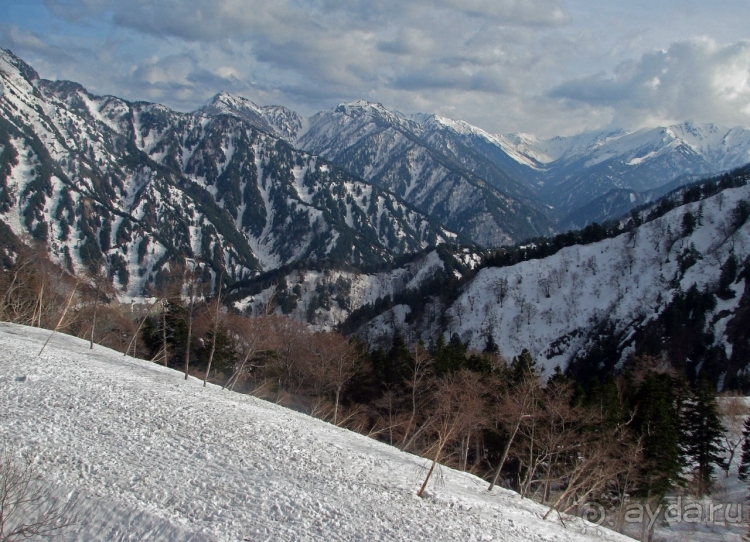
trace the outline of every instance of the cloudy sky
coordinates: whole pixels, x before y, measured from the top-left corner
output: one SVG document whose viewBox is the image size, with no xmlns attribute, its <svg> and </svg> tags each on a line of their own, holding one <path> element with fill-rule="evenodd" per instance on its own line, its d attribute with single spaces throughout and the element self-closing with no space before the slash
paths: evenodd
<svg viewBox="0 0 750 542">
<path fill-rule="evenodd" d="M 493 133 L 525 132 L 544 137 L 612 126 L 635 128 L 687 121 L 750 126 L 750 0 L 470 0 L 0 0 L 0 47 L 8 48 L 32 65 L 44 78 L 77 80 L 94 93 L 158 102 L 179 110 L 193 110 L 222 89 L 246 97 L 261 105 L 281 104 L 307 115 L 357 98 L 376 101 L 404 113 L 434 113 L 471 122 Z"/>
</svg>

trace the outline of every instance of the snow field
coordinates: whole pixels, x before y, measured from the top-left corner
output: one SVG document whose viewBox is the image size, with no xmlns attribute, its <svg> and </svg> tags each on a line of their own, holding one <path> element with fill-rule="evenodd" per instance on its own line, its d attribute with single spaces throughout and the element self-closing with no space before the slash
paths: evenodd
<svg viewBox="0 0 750 542">
<path fill-rule="evenodd" d="M 468 474 L 442 468 L 443 485 L 430 484 L 425 500 L 415 496 L 428 462 L 368 438 L 249 396 L 226 392 L 192 378 L 186 382 L 178 372 L 97 346 L 92 352 L 85 341 L 57 334 L 40 357 L 36 355 L 50 331 L 0 322 L 0 440 L 17 451 L 32 453 L 38 471 L 58 501 L 73 500 L 79 523 L 59 540 L 496 540 L 556 541 L 571 540 L 626 540 L 608 530 L 597 533 L 577 519 L 566 520 L 567 528 L 540 518 L 546 509 L 502 488 L 487 494 L 485 481 Z"/>
</svg>

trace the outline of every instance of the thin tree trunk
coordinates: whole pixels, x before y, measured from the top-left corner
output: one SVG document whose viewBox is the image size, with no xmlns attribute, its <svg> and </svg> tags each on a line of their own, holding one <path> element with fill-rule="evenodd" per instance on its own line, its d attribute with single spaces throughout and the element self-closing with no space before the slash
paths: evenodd
<svg viewBox="0 0 750 542">
<path fill-rule="evenodd" d="M 65 307 L 53 331 L 47 339 L 37 355 L 41 356 L 42 353 L 51 339 L 57 331 L 62 323 L 72 301 L 73 297 L 78 285 L 78 282 L 76 282 L 70 294 Z"/>
<path fill-rule="evenodd" d="M 207 380 L 211 369 L 212 361 L 214 356 L 216 344 L 216 338 L 218 331 L 219 313 L 220 309 L 221 289 L 223 277 L 223 271 L 219 281 L 218 289 L 213 330 L 212 345 L 210 352 L 207 369 L 204 378 L 203 387 L 206 387 Z"/>
<path fill-rule="evenodd" d="M 467 470 L 468 456 L 469 449 L 470 445 L 470 438 L 471 434 L 470 429 L 467 433 L 466 440 L 466 444 L 463 450 L 462 459 L 462 461 L 463 465 L 461 470 L 465 471 Z"/>
<path fill-rule="evenodd" d="M 334 425 L 337 425 L 337 415 L 339 404 L 340 392 L 340 388 L 337 388 L 335 395 L 335 399 L 334 420 Z"/>
<path fill-rule="evenodd" d="M 191 308 L 188 315 L 188 330 L 186 346 L 185 376 L 185 380 L 187 380 L 189 375 L 190 352 L 190 348 L 192 331 L 192 301 L 191 304 Z"/>
<path fill-rule="evenodd" d="M 5 312 L 10 304 L 11 295 L 15 288 L 15 284 L 17 280 L 21 268 L 16 268 L 13 277 L 9 286 L 5 293 L 4 293 L 2 306 L 0 306 L 0 314 Z"/>
<path fill-rule="evenodd" d="M 232 391 L 235 384 L 240 374 L 246 363 L 249 359 L 251 352 L 248 352 L 242 362 L 240 366 L 230 377 L 222 388 L 223 391 L 226 388 L 231 384 L 230 391 Z"/>
<path fill-rule="evenodd" d="M 442 444 L 438 446 L 437 451 L 430 468 L 426 477 L 420 489 L 417 494 L 418 497 L 422 497 L 425 489 L 431 476 L 438 461 L 442 450 Z"/>
<path fill-rule="evenodd" d="M 416 372 L 414 378 L 412 382 L 412 391 L 411 395 L 412 403 L 412 409 L 409 422 L 406 428 L 405 433 L 401 441 L 400 449 L 403 451 L 406 447 L 407 438 L 414 422 L 416 415 Z"/>
<path fill-rule="evenodd" d="M 94 309 L 92 326 L 90 340 L 90 349 L 93 350 L 94 342 L 94 338 L 97 316 L 97 312 L 99 300 L 99 288 L 98 284 L 95 293 L 95 302 Z"/>
<path fill-rule="evenodd" d="M 34 313 L 32 317 L 32 326 L 41 327 L 41 318 L 43 303 L 43 297 L 45 285 L 45 282 L 43 282 L 41 287 L 39 296 L 38 305 L 35 309 Z"/>
<path fill-rule="evenodd" d="M 501 472 L 501 470 L 507 458 L 508 453 L 512 443 L 520 427 L 520 418 L 516 424 L 514 430 L 505 446 L 504 450 L 495 472 L 492 480 L 488 488 L 488 491 L 492 491 L 493 487 L 494 487 Z"/>
<path fill-rule="evenodd" d="M 151 310 L 159 300 L 158 297 L 149 307 L 144 317 L 141 321 L 133 337 L 128 345 L 124 354 L 124 356 L 127 356 L 130 349 L 133 345 L 133 353 L 135 358 L 137 342 L 137 337 L 141 329 L 149 315 Z"/>
<path fill-rule="evenodd" d="M 168 364 L 167 336 L 166 331 L 166 306 L 164 304 L 162 312 L 162 348 L 163 354 L 164 364 L 165 368 Z"/>
<path fill-rule="evenodd" d="M 428 418 L 423 424 L 412 436 L 409 441 L 404 446 L 401 450 L 407 450 L 416 439 L 427 429 L 431 422 L 431 418 Z"/>
</svg>

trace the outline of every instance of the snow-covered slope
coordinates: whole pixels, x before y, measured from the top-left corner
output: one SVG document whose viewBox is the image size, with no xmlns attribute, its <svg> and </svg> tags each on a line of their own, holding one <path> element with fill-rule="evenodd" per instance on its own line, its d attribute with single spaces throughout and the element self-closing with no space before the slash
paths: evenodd
<svg viewBox="0 0 750 542">
<path fill-rule="evenodd" d="M 308 325 L 315 330 L 330 330 L 343 322 L 356 311 L 368 305 L 374 307 L 388 296 L 392 298 L 408 292 L 415 295 L 424 284 L 434 279 L 437 274 L 460 274 L 459 269 L 467 272 L 475 268 L 483 259 L 480 254 L 467 248 L 451 251 L 445 246 L 441 253 L 435 250 L 415 255 L 403 264 L 378 271 L 364 272 L 345 265 L 339 268 L 312 266 L 318 268 L 296 268 L 284 274 L 274 274 L 273 278 L 262 277 L 233 286 L 228 292 L 235 308 L 250 316 L 264 314 L 272 306 L 277 314 L 285 314 Z"/>
<path fill-rule="evenodd" d="M 746 210 L 750 209 L 750 186 L 728 189 L 708 199 L 677 207 L 663 216 L 622 235 L 594 243 L 568 247 L 547 258 L 525 261 L 509 267 L 482 269 L 450 307 L 444 307 L 450 321 L 444 330 L 423 318 L 407 323 L 403 319 L 409 312 L 409 307 L 399 306 L 377 318 L 359 331 L 366 340 L 375 341 L 397 329 L 423 338 L 436 337 L 438 332 L 456 333 L 473 348 L 483 349 L 489 333 L 508 359 L 527 347 L 544 369 L 550 370 L 557 364 L 564 368 L 600 348 L 599 366 L 582 368 L 592 377 L 599 370 L 611 370 L 611 356 L 616 363 L 634 349 L 639 330 L 659 317 L 672 301 L 695 286 L 698 292 L 716 292 L 723 266 L 733 254 L 741 268 L 750 254 L 750 219 L 737 230 L 732 227 L 734 212 L 743 200 Z M 738 332 L 739 322 L 745 322 L 750 294 L 748 279 L 740 273 L 730 287 L 735 296 L 728 299 L 715 298 L 717 303 L 707 314 L 705 328 L 697 331 L 710 333 L 712 370 L 734 380 L 746 373 L 748 340 L 745 331 Z M 700 369 L 701 359 L 670 360 L 683 366 L 689 377 Z M 694 230 L 687 234 L 685 227 L 688 212 L 694 220 Z"/>
<path fill-rule="evenodd" d="M 726 128 L 711 124 L 686 123 L 631 132 L 620 129 L 590 132 L 572 136 L 539 140 L 527 134 L 495 135 L 463 121 L 432 115 L 416 115 L 411 118 L 389 111 L 381 105 L 359 101 L 316 114 L 299 134 L 297 145 L 327 157 L 358 175 L 396 191 L 426 212 L 434 214 L 452 226 L 457 227 L 452 220 L 465 203 L 459 199 L 483 186 L 453 186 L 452 191 L 460 196 L 457 202 L 451 197 L 452 207 L 448 213 L 437 204 L 441 197 L 435 192 L 441 184 L 456 182 L 456 175 L 471 178 L 467 172 L 484 181 L 491 192 L 499 191 L 503 203 L 515 202 L 512 213 L 526 214 L 530 225 L 539 232 L 548 227 L 539 198 L 562 219 L 615 188 L 640 192 L 653 190 L 690 175 L 711 175 L 750 163 L 750 128 Z M 482 244 L 497 245 L 496 240 L 474 223 L 461 230 Z M 519 235 L 512 231 L 513 218 L 502 212 L 493 214 L 495 224 L 509 231 L 509 237 L 519 241 Z M 478 207 L 477 214 L 491 212 L 491 208 Z M 533 236 L 516 225 L 515 231 Z M 568 226 L 571 220 L 563 220 L 563 225 Z"/>
<path fill-rule="evenodd" d="M 426 499 L 415 496 L 427 461 L 371 439 L 254 398 L 203 386 L 195 379 L 185 381 L 180 373 L 99 347 L 91 351 L 85 341 L 57 334 L 40 357 L 36 355 L 50 331 L 0 323 L 0 442 L 19 454 L 30 454 L 44 485 L 58 502 L 72 501 L 79 521 L 56 540 L 236 541 L 241 540 L 456 540 L 541 541 L 629 540 L 608 531 L 587 527 L 581 520 L 541 521 L 544 508 L 509 491 L 497 489 L 488 494 L 485 482 L 471 475 L 444 468 L 442 485 L 429 485 Z"/>
</svg>

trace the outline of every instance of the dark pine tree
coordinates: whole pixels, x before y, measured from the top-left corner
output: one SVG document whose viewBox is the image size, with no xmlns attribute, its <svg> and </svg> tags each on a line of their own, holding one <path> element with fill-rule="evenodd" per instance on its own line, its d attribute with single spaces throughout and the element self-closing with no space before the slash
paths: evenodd
<svg viewBox="0 0 750 542">
<path fill-rule="evenodd" d="M 695 467 L 698 497 L 702 497 L 710 492 L 711 481 L 715 466 L 724 467 L 724 460 L 721 444 L 721 439 L 725 431 L 721 423 L 716 398 L 715 390 L 706 376 L 702 375 L 693 396 L 688 400 L 683 414 L 685 443 L 684 451 L 687 458 Z"/>
<path fill-rule="evenodd" d="M 616 427 L 625 419 L 625 410 L 620 395 L 615 377 L 610 374 L 601 384 L 596 378 L 592 383 L 586 398 L 586 402 L 589 407 L 599 412 L 604 423 L 607 427 L 612 428 Z"/>
<path fill-rule="evenodd" d="M 682 464 L 680 450 L 680 421 L 678 400 L 674 378 L 667 374 L 649 371 L 635 391 L 633 398 L 633 406 L 636 413 L 633 422 L 634 429 L 642 438 L 644 459 L 640 478 L 644 481 L 637 492 L 646 499 L 660 499 L 676 484 L 681 482 Z"/>
<path fill-rule="evenodd" d="M 535 376 L 537 371 L 536 364 L 529 350 L 524 348 L 519 356 L 515 356 L 512 360 L 510 368 L 510 372 L 512 381 L 518 383 L 523 381 L 526 377 Z"/>
<path fill-rule="evenodd" d="M 743 434 L 742 453 L 738 476 L 741 481 L 746 481 L 750 472 L 750 417 L 744 422 Z"/>
<path fill-rule="evenodd" d="M 447 345 L 445 343 L 441 333 L 431 353 L 435 362 L 435 370 L 437 375 L 443 375 L 456 372 L 463 368 L 466 362 L 466 358 L 467 346 L 462 343 L 457 333 L 453 333 Z"/>
</svg>

